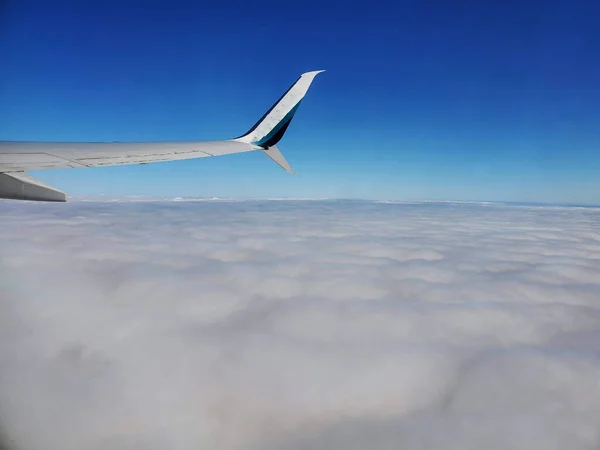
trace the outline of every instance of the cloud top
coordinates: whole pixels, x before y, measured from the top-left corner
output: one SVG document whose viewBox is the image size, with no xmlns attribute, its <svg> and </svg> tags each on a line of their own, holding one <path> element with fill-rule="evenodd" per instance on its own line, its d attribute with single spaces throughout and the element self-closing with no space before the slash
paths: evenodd
<svg viewBox="0 0 600 450">
<path fill-rule="evenodd" d="M 22 449 L 175 449 L 200 448 L 244 449 L 359 448 L 455 449 L 585 449 L 600 446 L 600 209 L 457 203 L 384 203 L 345 201 L 167 201 L 77 202 L 60 205 L 2 203 L 3 232 L 0 236 L 0 416 L 7 435 Z"/>
</svg>

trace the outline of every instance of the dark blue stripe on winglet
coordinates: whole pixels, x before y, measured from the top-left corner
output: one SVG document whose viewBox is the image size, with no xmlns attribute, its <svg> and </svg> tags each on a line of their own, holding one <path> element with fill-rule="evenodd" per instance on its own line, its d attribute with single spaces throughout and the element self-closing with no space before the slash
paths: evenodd
<svg viewBox="0 0 600 450">
<path fill-rule="evenodd" d="M 252 143 L 258 145 L 265 147 L 269 147 L 275 145 L 282 137 L 284 133 L 296 112 L 301 102 L 300 100 L 269 133 L 264 137 L 258 141 Z"/>
<path fill-rule="evenodd" d="M 248 132 L 243 135 L 236 138 L 234 139 L 238 139 L 248 135 L 252 133 L 269 114 L 279 103 L 288 93 L 296 84 L 301 78 L 300 76 L 279 98 L 271 107 L 254 125 Z"/>
</svg>

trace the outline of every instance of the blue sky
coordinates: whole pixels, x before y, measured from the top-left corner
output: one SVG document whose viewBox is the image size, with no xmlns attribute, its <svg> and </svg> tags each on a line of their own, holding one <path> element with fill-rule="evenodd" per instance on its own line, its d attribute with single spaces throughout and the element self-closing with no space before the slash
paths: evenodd
<svg viewBox="0 0 600 450">
<path fill-rule="evenodd" d="M 328 0 L 297 2 L 106 0 L 101 2 L 20 0 L 5 3 L 0 16 L 0 99 L 0 140 L 115 140 L 128 141 L 226 139 L 244 133 L 304 70 L 327 69 L 317 79 L 279 146 L 298 174 L 291 177 L 258 152 L 232 156 L 140 166 L 35 172 L 38 177 L 74 195 L 107 194 L 141 194 L 191 196 L 266 196 L 527 201 L 558 203 L 600 204 L 600 30 L 597 25 L 600 4 L 592 1 L 379 1 L 333 2 Z"/>
</svg>

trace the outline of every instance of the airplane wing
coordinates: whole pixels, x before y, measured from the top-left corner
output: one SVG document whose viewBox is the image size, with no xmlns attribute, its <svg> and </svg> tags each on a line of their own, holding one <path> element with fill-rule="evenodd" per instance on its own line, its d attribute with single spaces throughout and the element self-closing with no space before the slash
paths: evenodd
<svg viewBox="0 0 600 450">
<path fill-rule="evenodd" d="M 64 202 L 67 198 L 65 193 L 27 174 L 26 170 L 36 170 L 60 168 L 78 168 L 150 163 L 224 155 L 257 150 L 262 151 L 285 170 L 293 173 L 292 169 L 278 149 L 276 145 L 283 136 L 303 98 L 306 94 L 315 76 L 323 71 L 306 72 L 294 83 L 247 133 L 237 138 L 221 141 L 175 142 L 28 142 L 0 142 L 0 198 L 9 199 Z"/>
</svg>

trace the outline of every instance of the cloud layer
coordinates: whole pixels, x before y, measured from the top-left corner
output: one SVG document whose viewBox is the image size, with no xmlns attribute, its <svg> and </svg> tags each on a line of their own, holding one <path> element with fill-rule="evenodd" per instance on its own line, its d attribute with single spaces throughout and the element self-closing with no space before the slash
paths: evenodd
<svg viewBox="0 0 600 450">
<path fill-rule="evenodd" d="M 600 443 L 600 209 L 447 203 L 379 203 L 344 201 L 136 202 L 77 202 L 61 205 L 2 203 L 0 290 L 0 416 L 7 435 L 22 449 L 283 449 L 482 449 L 592 449 Z"/>
</svg>

